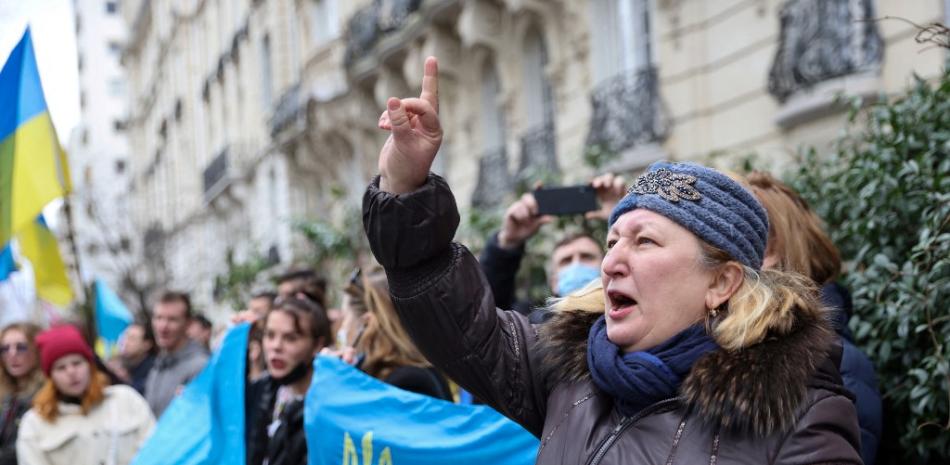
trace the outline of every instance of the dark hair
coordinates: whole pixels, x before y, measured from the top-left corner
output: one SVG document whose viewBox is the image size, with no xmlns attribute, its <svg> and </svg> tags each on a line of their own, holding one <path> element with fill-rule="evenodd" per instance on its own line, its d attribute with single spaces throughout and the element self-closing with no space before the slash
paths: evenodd
<svg viewBox="0 0 950 465">
<path fill-rule="evenodd" d="M 330 320 L 324 307 L 315 302 L 305 298 L 290 297 L 277 299 L 273 308 L 268 315 L 278 311 L 289 313 L 294 322 L 295 330 L 301 334 L 308 335 L 324 346 L 332 346 L 334 342 Z M 300 318 L 308 320 L 309 325 L 305 328 Z"/>
<path fill-rule="evenodd" d="M 202 314 L 198 313 L 192 319 L 192 321 L 196 322 L 206 329 L 212 329 L 213 325 L 211 321 Z"/>
<path fill-rule="evenodd" d="M 325 308 L 326 304 L 327 280 L 311 268 L 292 268 L 277 278 L 277 282 L 278 286 L 285 283 L 297 281 L 298 282 L 293 289 L 291 295 L 296 296 L 301 293 L 314 302 Z"/>
<path fill-rule="evenodd" d="M 191 301 L 188 293 L 176 291 L 166 291 L 159 296 L 158 302 L 162 304 L 177 303 L 182 303 L 185 308 L 185 317 L 189 319 L 193 318 L 193 311 Z"/>
<path fill-rule="evenodd" d="M 559 237 L 559 238 L 552 249 L 552 252 L 557 249 L 568 244 L 580 239 L 585 238 L 589 239 L 596 244 L 601 253 L 603 253 L 603 247 L 601 242 L 589 233 L 582 231 L 576 231 L 578 232 L 568 233 Z"/>
<path fill-rule="evenodd" d="M 262 291 L 252 294 L 252 295 L 250 300 L 263 299 L 267 299 L 272 307 L 274 302 L 277 297 L 277 293 L 273 291 Z"/>
<path fill-rule="evenodd" d="M 129 327 L 136 326 L 143 328 L 143 339 L 149 342 L 151 346 L 147 353 L 151 355 L 157 354 L 158 350 L 157 344 L 155 338 L 154 331 L 149 321 L 145 319 L 137 319 L 131 323 Z"/>
</svg>

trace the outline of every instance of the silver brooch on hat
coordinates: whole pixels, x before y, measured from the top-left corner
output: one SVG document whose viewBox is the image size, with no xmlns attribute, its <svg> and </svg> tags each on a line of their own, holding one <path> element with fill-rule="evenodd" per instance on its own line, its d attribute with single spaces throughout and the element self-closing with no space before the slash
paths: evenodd
<svg viewBox="0 0 950 465">
<path fill-rule="evenodd" d="M 629 192 L 642 195 L 647 194 L 656 194 L 669 201 L 673 202 L 677 202 L 681 199 L 697 201 L 701 199 L 701 195 L 693 185 L 698 180 L 695 176 L 675 173 L 666 168 L 662 168 L 639 175 Z"/>
</svg>

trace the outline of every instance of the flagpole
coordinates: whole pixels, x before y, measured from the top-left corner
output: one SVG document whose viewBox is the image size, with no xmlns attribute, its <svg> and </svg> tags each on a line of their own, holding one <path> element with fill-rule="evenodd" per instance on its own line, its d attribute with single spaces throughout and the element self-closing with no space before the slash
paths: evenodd
<svg viewBox="0 0 950 465">
<path fill-rule="evenodd" d="M 97 337 L 91 292 L 89 286 L 87 286 L 83 279 L 79 249 L 77 245 L 72 208 L 71 195 L 68 194 L 63 197 L 63 206 L 66 219 L 67 229 L 67 237 L 73 257 L 73 263 L 74 271 L 83 293 L 84 301 L 80 308 L 85 326 L 86 326 L 90 344 L 95 344 Z"/>
</svg>

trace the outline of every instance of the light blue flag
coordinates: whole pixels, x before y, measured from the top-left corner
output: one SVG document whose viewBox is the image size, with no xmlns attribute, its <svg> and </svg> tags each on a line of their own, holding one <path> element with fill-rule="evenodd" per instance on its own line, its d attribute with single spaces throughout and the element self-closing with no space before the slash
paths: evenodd
<svg viewBox="0 0 950 465">
<path fill-rule="evenodd" d="M 114 292 L 100 279 L 96 279 L 94 283 L 96 326 L 99 336 L 105 340 L 108 344 L 115 344 L 119 339 L 121 335 L 128 325 L 132 323 L 133 317 L 131 313 Z"/>
<path fill-rule="evenodd" d="M 14 260 L 12 248 L 11 244 L 8 243 L 0 252 L 0 281 L 4 281 L 8 279 L 10 275 L 17 270 L 16 264 Z"/>
<path fill-rule="evenodd" d="M 305 402 L 305 423 L 310 465 L 488 465 L 529 465 L 534 463 L 539 443 L 533 435 L 489 407 L 461 405 L 402 390 L 371 377 L 333 357 L 321 356 L 315 362 L 315 375 Z"/>
<path fill-rule="evenodd" d="M 205 369 L 188 385 L 180 396 L 176 397 L 161 417 L 153 434 L 142 447 L 132 465 L 209 465 L 214 464 L 245 465 L 245 408 L 244 404 L 246 351 L 250 325 L 245 323 L 231 329 L 225 336 L 219 349 L 212 357 Z"/>
</svg>

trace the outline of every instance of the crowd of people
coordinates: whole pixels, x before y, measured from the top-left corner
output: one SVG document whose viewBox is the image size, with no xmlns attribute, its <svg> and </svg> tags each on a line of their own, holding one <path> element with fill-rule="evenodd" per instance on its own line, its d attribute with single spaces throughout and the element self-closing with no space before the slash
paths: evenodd
<svg viewBox="0 0 950 465">
<path fill-rule="evenodd" d="M 847 325 L 851 311 L 848 291 L 836 282 L 842 268 L 841 257 L 808 204 L 793 190 L 765 172 L 739 176 L 694 164 L 659 162 L 631 182 L 608 172 L 589 181 L 600 203 L 586 218 L 608 224 L 607 238 L 567 230 L 548 253 L 548 302 L 519 300 L 516 279 L 528 239 L 554 221 L 541 213 L 530 191 L 506 209 L 500 230 L 490 236 L 478 260 L 453 240 L 460 217 L 449 185 L 429 169 L 441 143 L 436 60 L 427 59 L 420 98 L 390 99 L 378 125 L 391 134 L 379 157 L 379 175 L 368 187 L 363 206 L 364 227 L 377 263 L 360 263 L 334 294 L 327 279 L 313 269 L 294 268 L 278 278 L 273 289 L 254 294 L 233 322 L 251 324 L 246 353 L 245 424 L 246 464 L 291 465 L 307 463 L 308 446 L 304 429 L 304 402 L 318 354 L 337 356 L 384 383 L 438 399 L 457 402 L 461 391 L 504 414 L 541 439 L 536 463 L 828 463 L 873 464 L 882 426 L 881 401 L 872 362 L 854 345 Z M 210 359 L 212 324 L 193 310 L 188 294 L 168 291 L 157 298 L 148 318 L 126 328 L 119 356 L 103 364 L 74 326 L 41 329 L 26 322 L 0 330 L 0 464 L 128 464 L 155 426 L 155 422 Z M 343 296 L 338 306 L 327 301 L 332 294 Z"/>
</svg>

